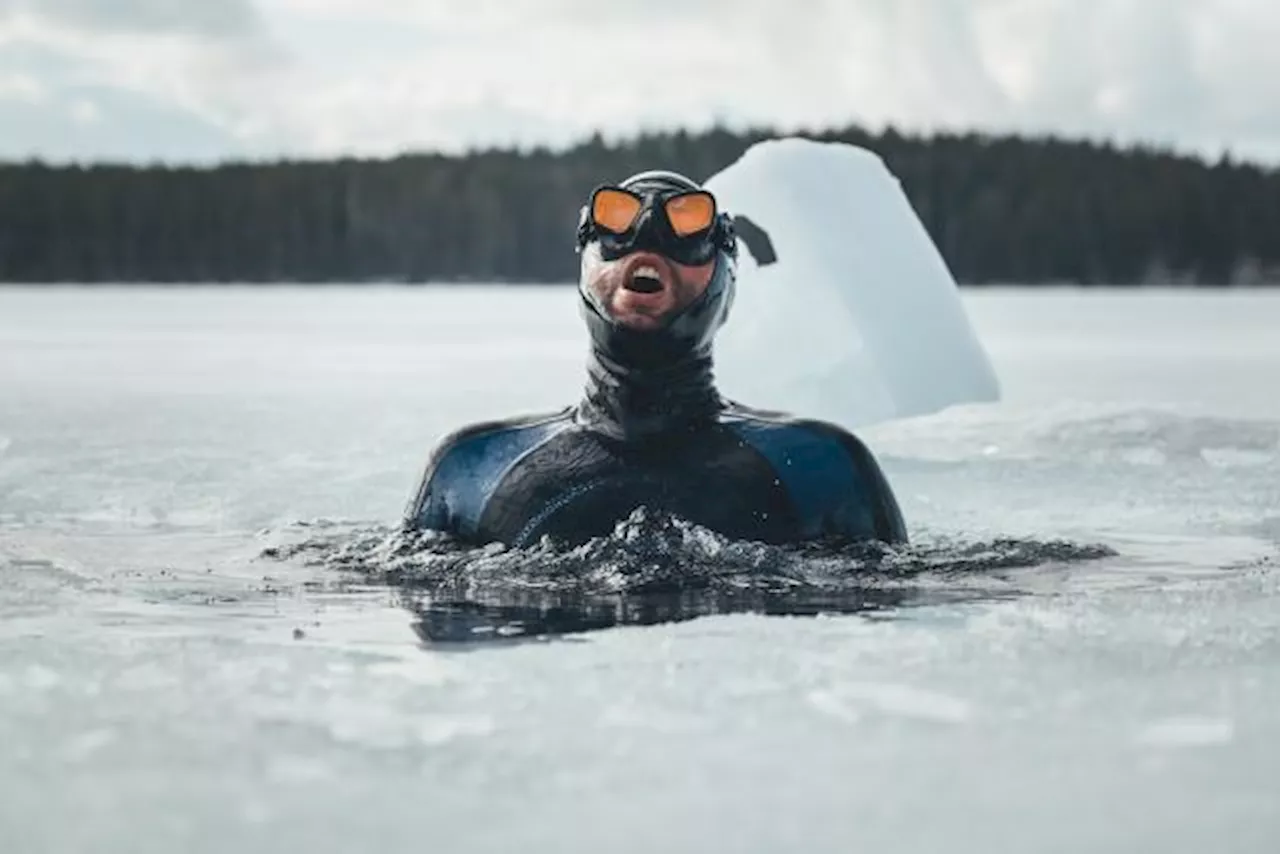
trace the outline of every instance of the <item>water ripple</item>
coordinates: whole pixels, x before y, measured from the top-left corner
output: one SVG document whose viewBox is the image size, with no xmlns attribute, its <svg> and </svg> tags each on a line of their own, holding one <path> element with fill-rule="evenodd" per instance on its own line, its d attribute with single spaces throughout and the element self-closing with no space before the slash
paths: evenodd
<svg viewBox="0 0 1280 854">
<path fill-rule="evenodd" d="M 626 625 L 678 621 L 711 614 L 743 612 L 796 615 L 885 612 L 903 605 L 1022 595 L 1008 570 L 1099 559 L 1116 554 L 1107 546 L 1069 542 L 1005 539 L 976 542 L 941 539 L 907 545 L 815 543 L 787 547 L 729 540 L 681 519 L 651 514 L 640 508 L 608 535 L 568 550 L 546 541 L 524 549 L 467 546 L 437 533 L 323 522 L 296 525 L 283 542 L 263 551 L 265 559 L 300 561 L 351 574 L 360 581 L 398 587 L 405 605 L 417 615 L 416 628 L 426 641 L 470 641 L 557 634 Z"/>
</svg>

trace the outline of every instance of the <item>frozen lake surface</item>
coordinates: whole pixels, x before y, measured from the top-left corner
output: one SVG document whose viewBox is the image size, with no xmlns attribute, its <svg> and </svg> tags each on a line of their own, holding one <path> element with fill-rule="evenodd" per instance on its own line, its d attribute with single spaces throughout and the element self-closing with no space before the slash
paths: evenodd
<svg viewBox="0 0 1280 854">
<path fill-rule="evenodd" d="M 1280 293 L 969 291 L 965 304 L 1003 382 L 1005 401 L 861 430 L 894 484 L 917 546 L 911 571 L 866 587 L 863 613 L 810 617 L 735 613 L 505 644 L 427 645 L 419 637 L 422 601 L 376 581 L 389 537 L 435 438 L 467 421 L 573 403 L 580 389 L 584 341 L 570 288 L 0 290 L 0 839 L 11 852 L 557 851 L 1274 852 L 1280 826 Z M 746 566 L 761 557 L 712 544 L 697 555 L 704 572 L 723 553 Z"/>
</svg>

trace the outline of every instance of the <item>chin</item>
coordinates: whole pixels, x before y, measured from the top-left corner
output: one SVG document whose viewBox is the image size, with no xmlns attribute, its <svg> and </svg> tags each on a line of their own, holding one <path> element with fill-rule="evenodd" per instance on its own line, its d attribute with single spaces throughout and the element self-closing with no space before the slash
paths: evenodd
<svg viewBox="0 0 1280 854">
<path fill-rule="evenodd" d="M 661 328 L 676 309 L 676 303 L 670 293 L 641 294 L 624 291 L 618 291 L 611 301 L 610 312 L 615 322 L 633 329 L 644 330 L 653 330 Z"/>
<path fill-rule="evenodd" d="M 662 328 L 665 322 L 663 318 L 645 315 L 629 314 L 619 315 L 615 314 L 614 318 L 617 323 L 629 329 L 637 331 L 656 331 Z"/>
</svg>

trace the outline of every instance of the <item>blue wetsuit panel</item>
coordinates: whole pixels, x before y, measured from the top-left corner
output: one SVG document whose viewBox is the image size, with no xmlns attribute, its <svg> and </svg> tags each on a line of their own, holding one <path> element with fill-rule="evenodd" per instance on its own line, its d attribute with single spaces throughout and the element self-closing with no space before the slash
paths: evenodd
<svg viewBox="0 0 1280 854">
<path fill-rule="evenodd" d="M 840 532 L 848 533 L 850 527 L 873 534 L 877 528 L 869 491 L 872 485 L 864 483 L 847 450 L 838 440 L 803 426 L 745 420 L 728 422 L 727 426 L 768 461 L 784 485 L 800 522 L 802 537 L 816 537 L 830 533 L 833 526 Z"/>
<path fill-rule="evenodd" d="M 417 521 L 425 527 L 439 527 L 439 521 L 430 517 L 443 514 L 448 521 L 447 528 L 464 537 L 476 536 L 487 503 L 504 477 L 519 460 L 539 447 L 570 424 L 559 418 L 526 426 L 500 428 L 463 439 L 449 449 L 437 463 L 428 486 L 429 494 L 417 510 Z"/>
</svg>

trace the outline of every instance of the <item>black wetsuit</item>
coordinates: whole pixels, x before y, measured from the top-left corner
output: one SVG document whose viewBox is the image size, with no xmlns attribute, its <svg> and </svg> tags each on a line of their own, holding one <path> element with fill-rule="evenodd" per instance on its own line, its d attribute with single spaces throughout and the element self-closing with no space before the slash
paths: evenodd
<svg viewBox="0 0 1280 854">
<path fill-rule="evenodd" d="M 640 173 L 622 185 L 647 199 L 645 211 L 625 237 L 602 235 L 583 210 L 578 247 L 612 260 L 638 249 L 672 255 L 691 265 L 716 259 L 713 277 L 700 297 L 668 321 L 661 331 L 639 332 L 614 323 L 595 290 L 580 283 L 581 309 L 592 343 L 584 402 L 557 414 L 472 426 L 451 435 L 436 449 L 405 520 L 409 528 L 439 530 L 471 542 L 528 546 L 546 536 L 568 545 L 606 534 L 640 507 L 677 516 L 734 539 L 784 543 L 825 539 L 901 541 L 906 537 L 897 502 L 872 455 L 854 436 L 834 425 L 757 412 L 724 402 L 712 380 L 712 339 L 729 314 L 735 289 L 737 244 L 732 223 L 723 214 L 705 236 L 675 237 L 659 206 L 663 197 L 698 189 L 690 179 L 673 173 Z"/>
<path fill-rule="evenodd" d="M 620 367 L 597 352 L 591 362 L 586 400 L 557 414 L 476 425 L 456 432 L 436 448 L 405 522 L 412 528 L 440 530 L 474 543 L 500 542 L 517 547 L 533 544 L 545 535 L 567 545 L 607 534 L 638 507 L 673 514 L 734 539 L 782 543 L 824 539 L 901 541 L 907 538 L 897 502 L 872 455 L 857 438 L 835 425 L 749 410 L 723 401 L 712 384 L 709 359 L 699 359 L 656 375 Z"/>
</svg>

